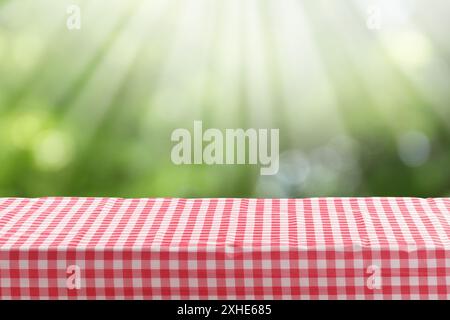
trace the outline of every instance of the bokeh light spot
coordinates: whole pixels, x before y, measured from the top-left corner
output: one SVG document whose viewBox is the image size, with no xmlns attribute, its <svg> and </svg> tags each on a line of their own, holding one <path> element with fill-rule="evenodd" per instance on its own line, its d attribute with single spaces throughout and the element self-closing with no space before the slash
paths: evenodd
<svg viewBox="0 0 450 320">
<path fill-rule="evenodd" d="M 410 131 L 400 136 L 398 140 L 398 153 L 400 158 L 407 166 L 414 167 L 418 167 L 424 164 L 428 161 L 431 151 L 431 147 L 429 139 L 426 135 L 421 132 L 415 131 Z"/>
<path fill-rule="evenodd" d="M 405 68 L 414 70 L 415 69 L 419 69 L 427 65 L 432 57 L 432 47 L 428 39 L 422 34 L 418 32 L 409 30 L 410 31 L 392 32 L 387 33 L 388 51 L 397 64 Z"/>
<path fill-rule="evenodd" d="M 39 113 L 22 113 L 10 118 L 9 129 L 10 140 L 16 148 L 29 148 L 38 133 L 42 130 L 43 124 L 45 120 Z"/>
<path fill-rule="evenodd" d="M 35 162 L 38 168 L 45 171 L 56 171 L 64 168 L 70 161 L 73 155 L 73 141 L 68 135 L 61 131 L 55 130 L 49 130 L 40 136 L 37 140 L 34 147 L 34 156 Z"/>
</svg>

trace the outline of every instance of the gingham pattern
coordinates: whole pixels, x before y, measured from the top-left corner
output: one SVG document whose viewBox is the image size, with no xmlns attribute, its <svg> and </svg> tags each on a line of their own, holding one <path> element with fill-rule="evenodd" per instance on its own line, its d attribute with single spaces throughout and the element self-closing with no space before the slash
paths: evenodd
<svg viewBox="0 0 450 320">
<path fill-rule="evenodd" d="M 0 202 L 0 299 L 448 299 L 450 280 L 450 199 L 384 198 L 260 199 L 168 199 L 57 198 L 23 199 L 3 198 Z M 73 279 L 72 266 L 79 266 L 81 288 L 70 288 Z M 377 276 L 379 287 L 370 285 Z"/>
</svg>

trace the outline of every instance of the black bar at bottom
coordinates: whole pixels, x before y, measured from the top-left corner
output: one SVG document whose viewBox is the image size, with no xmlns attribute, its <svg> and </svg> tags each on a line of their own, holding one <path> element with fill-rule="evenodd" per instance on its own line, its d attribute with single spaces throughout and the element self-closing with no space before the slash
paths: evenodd
<svg viewBox="0 0 450 320">
<path fill-rule="evenodd" d="M 318 319 L 322 317 L 353 319 L 365 319 L 377 317 L 381 320 L 397 315 L 403 318 L 421 314 L 433 317 L 439 314 L 446 314 L 450 306 L 450 301 L 267 301 L 229 300 L 227 301 L 0 301 L 0 311 L 6 315 L 8 311 L 16 318 L 23 314 L 48 317 L 58 319 L 78 317 L 82 320 L 86 318 L 111 316 L 128 319 L 208 319 Z"/>
</svg>

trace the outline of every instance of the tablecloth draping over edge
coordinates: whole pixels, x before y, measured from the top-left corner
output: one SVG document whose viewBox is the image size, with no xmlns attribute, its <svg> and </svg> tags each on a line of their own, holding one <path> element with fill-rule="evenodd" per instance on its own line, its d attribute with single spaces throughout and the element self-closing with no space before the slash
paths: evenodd
<svg viewBox="0 0 450 320">
<path fill-rule="evenodd" d="M 386 198 L 249 199 L 196 199 L 38 198 L 34 199 L 0 198 L 0 299 L 446 299 L 450 298 L 450 199 Z"/>
</svg>

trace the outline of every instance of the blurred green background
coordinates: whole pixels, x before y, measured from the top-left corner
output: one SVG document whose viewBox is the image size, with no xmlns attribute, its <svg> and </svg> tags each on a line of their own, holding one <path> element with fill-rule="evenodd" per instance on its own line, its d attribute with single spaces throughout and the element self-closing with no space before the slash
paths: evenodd
<svg viewBox="0 0 450 320">
<path fill-rule="evenodd" d="M 318 196 L 450 196 L 450 4 L 449 0 L 386 1 L 338 0 L 128 0 L 63 1 L 59 0 L 0 0 L 0 196 L 66 196 L 175 197 L 295 197 Z M 280 128 L 280 172 L 274 176 L 259 176 L 259 167 L 246 165 L 224 166 L 176 166 L 170 160 L 171 132 L 178 127 L 192 130 L 193 120 L 203 120 L 205 128 Z M 81 30 L 68 30 L 66 9 L 73 3 L 81 8 Z"/>
</svg>

